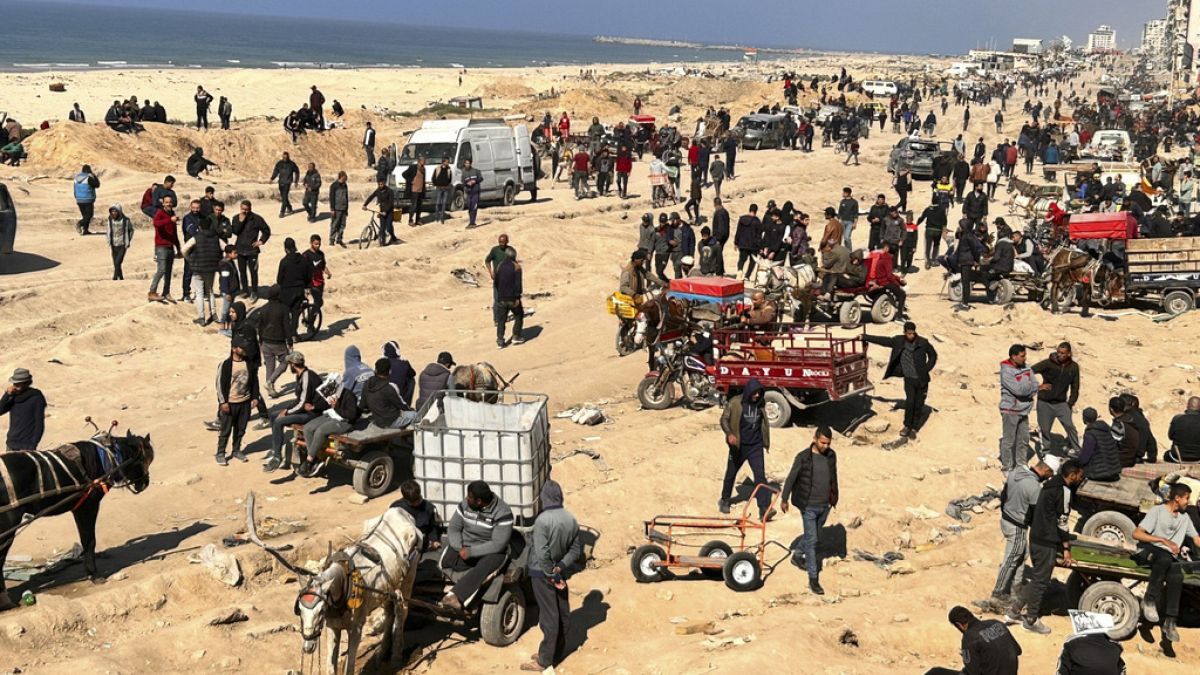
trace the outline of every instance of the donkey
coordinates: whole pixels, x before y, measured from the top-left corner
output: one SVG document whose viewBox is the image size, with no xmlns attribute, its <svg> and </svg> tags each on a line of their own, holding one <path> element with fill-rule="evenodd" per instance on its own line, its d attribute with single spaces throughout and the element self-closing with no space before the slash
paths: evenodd
<svg viewBox="0 0 1200 675">
<path fill-rule="evenodd" d="M 247 499 L 247 531 L 252 542 L 263 548 L 304 580 L 293 609 L 300 620 L 303 653 L 310 655 L 317 651 L 323 631 L 328 628 L 332 636 L 326 667 L 326 675 L 337 675 L 342 632 L 347 634 L 344 675 L 354 675 L 356 660 L 364 626 L 369 615 L 381 606 L 385 611 L 384 638 L 381 651 L 381 662 L 395 666 L 403 654 L 404 630 L 423 539 L 412 518 L 400 508 L 390 508 L 381 515 L 364 522 L 363 534 L 358 540 L 328 557 L 325 568 L 316 575 L 295 566 L 278 553 L 281 549 L 266 546 L 258 536 L 254 519 L 255 495 L 251 492 Z"/>
<path fill-rule="evenodd" d="M 149 435 L 142 437 L 128 433 L 123 437 L 101 432 L 89 440 L 71 443 L 52 450 L 11 452 L 0 455 L 0 567 L 5 560 L 17 533 L 25 524 L 39 517 L 72 513 L 79 535 L 86 573 L 93 583 L 102 583 L 104 579 L 96 565 L 96 539 L 95 530 L 100 504 L 111 487 L 128 487 L 135 495 L 150 486 L 149 467 L 155 455 Z M 14 607 L 0 577 L 0 611 Z"/>
</svg>

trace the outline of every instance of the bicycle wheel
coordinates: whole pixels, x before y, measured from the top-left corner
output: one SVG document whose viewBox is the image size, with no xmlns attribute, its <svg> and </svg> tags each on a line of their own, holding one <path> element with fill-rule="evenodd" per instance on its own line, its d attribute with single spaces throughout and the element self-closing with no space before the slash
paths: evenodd
<svg viewBox="0 0 1200 675">
<path fill-rule="evenodd" d="M 378 230 L 373 220 L 362 231 L 358 240 L 358 245 L 360 249 L 366 249 L 370 247 L 373 242 L 378 238 Z"/>
</svg>

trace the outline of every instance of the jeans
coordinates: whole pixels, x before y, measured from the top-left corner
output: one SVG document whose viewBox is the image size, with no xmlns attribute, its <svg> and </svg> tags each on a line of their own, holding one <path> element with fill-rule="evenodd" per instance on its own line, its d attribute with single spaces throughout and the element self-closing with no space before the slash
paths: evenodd
<svg viewBox="0 0 1200 675">
<path fill-rule="evenodd" d="M 1000 440 L 999 455 L 1002 471 L 1006 474 L 1016 468 L 1027 463 L 1030 456 L 1029 419 L 1028 414 L 1023 414 L 1002 413 L 1002 436 Z"/>
<path fill-rule="evenodd" d="M 1072 420 L 1072 411 L 1070 406 L 1065 402 L 1050 403 L 1039 399 L 1037 403 L 1037 419 L 1040 433 L 1044 447 L 1048 447 L 1050 440 L 1050 434 L 1053 424 L 1056 419 L 1061 423 L 1066 434 L 1071 447 L 1077 451 L 1081 449 L 1077 431 Z"/>
<path fill-rule="evenodd" d="M 205 299 L 207 298 L 209 309 L 209 316 L 216 314 L 215 298 L 213 292 L 213 286 L 214 272 L 194 273 L 192 280 L 191 291 L 193 295 L 197 313 L 197 319 L 205 319 L 204 307 Z"/>
<path fill-rule="evenodd" d="M 273 389 L 275 380 L 287 369 L 286 357 L 289 352 L 287 345 L 282 343 L 278 343 L 263 341 L 260 350 L 266 367 L 265 380 L 267 387 Z"/>
<path fill-rule="evenodd" d="M 478 558 L 470 557 L 466 560 L 461 559 L 457 550 L 448 547 L 442 558 L 442 565 L 444 569 L 467 573 L 452 587 L 451 592 L 461 603 L 466 604 L 481 588 L 486 579 L 504 564 L 506 557 L 505 553 L 494 553 Z"/>
<path fill-rule="evenodd" d="M 905 395 L 904 410 L 904 427 L 915 432 L 923 411 L 930 383 L 918 379 L 905 377 L 904 382 Z"/>
<path fill-rule="evenodd" d="M 113 280 L 124 280 L 123 274 L 122 265 L 127 250 L 127 246 L 111 246 L 111 252 L 113 267 Z"/>
<path fill-rule="evenodd" d="M 761 447 L 741 448 L 737 449 L 730 447 L 727 459 L 727 464 L 722 486 L 721 500 L 726 502 L 730 500 L 737 474 L 743 464 L 748 463 L 750 467 L 755 485 L 767 483 L 764 467 L 764 452 Z M 760 488 L 755 496 L 760 512 L 764 512 L 769 507 L 771 499 L 771 492 Z"/>
<path fill-rule="evenodd" d="M 374 168 L 375 165 L 374 148 L 373 146 L 364 146 L 367 162 L 368 168 Z"/>
<path fill-rule="evenodd" d="M 538 647 L 537 658 L 538 665 L 548 669 L 561 661 L 565 654 L 565 638 L 569 628 L 570 607 L 568 589 L 558 589 L 547 579 L 533 576 L 530 580 L 533 588 L 533 594 L 539 610 L 539 628 L 543 634 L 543 638 Z"/>
<path fill-rule="evenodd" d="M 452 192 L 450 187 L 437 187 L 435 201 L 435 217 L 438 222 L 444 222 L 446 218 L 446 214 L 451 202 L 451 194 Z"/>
<path fill-rule="evenodd" d="M 223 456 L 230 437 L 232 434 L 232 449 L 234 453 L 240 452 L 242 442 L 250 416 L 252 402 L 248 400 L 240 403 L 229 403 L 230 413 L 221 412 L 218 417 L 220 426 L 216 452 L 217 456 Z"/>
<path fill-rule="evenodd" d="M 714 190 L 714 194 L 715 198 L 721 198 L 721 187 L 724 179 L 713 179 L 712 183 Z"/>
<path fill-rule="evenodd" d="M 310 191 L 306 190 L 302 201 L 303 207 L 307 214 L 310 220 L 315 220 L 317 216 L 318 202 L 319 193 L 316 191 Z"/>
<path fill-rule="evenodd" d="M 469 191 L 467 195 L 467 208 L 469 216 L 469 221 L 468 226 L 473 228 L 476 224 L 476 219 L 480 198 L 478 191 Z"/>
<path fill-rule="evenodd" d="M 272 446 L 268 459 L 272 459 L 282 460 L 282 448 L 285 430 L 291 425 L 300 424 L 306 424 L 314 417 L 313 413 L 307 412 L 298 412 L 300 413 L 287 414 L 272 418 L 271 424 L 272 428 Z"/>
<path fill-rule="evenodd" d="M 1002 518 L 999 525 L 1006 542 L 1005 550 L 994 587 L 992 592 L 992 596 L 1005 596 L 1010 595 L 1013 587 L 1021 585 L 1024 574 L 1024 564 L 1026 557 L 1028 543 L 1027 538 L 1028 528 L 1018 526 Z"/>
<path fill-rule="evenodd" d="M 347 216 L 347 211 L 343 210 L 336 210 L 332 212 L 332 217 L 330 227 L 329 240 L 331 244 L 343 242 Z"/>
<path fill-rule="evenodd" d="M 611 175 L 607 172 L 598 172 L 596 176 L 596 182 L 597 192 L 601 195 L 607 195 L 611 186 Z"/>
<path fill-rule="evenodd" d="M 493 306 L 493 317 L 495 322 L 498 342 L 503 342 L 505 338 L 505 330 L 507 319 L 510 313 L 513 317 L 513 339 L 521 339 L 523 330 L 523 310 L 520 299 L 501 299 L 496 301 Z"/>
<path fill-rule="evenodd" d="M 1144 598 L 1151 604 L 1157 603 L 1165 584 L 1166 600 L 1163 614 L 1167 618 L 1178 618 L 1183 579 L 1183 568 L 1178 559 L 1168 551 L 1154 545 L 1142 545 L 1134 557 L 1140 564 L 1151 566 L 1151 571 Z"/>
<path fill-rule="evenodd" d="M 160 280 L 163 282 L 163 291 L 162 295 L 169 296 L 170 292 L 172 271 L 174 259 L 174 248 L 167 246 L 155 246 L 156 272 L 151 281 L 150 290 L 151 293 L 157 293 Z"/>
<path fill-rule="evenodd" d="M 617 189 L 620 197 L 627 197 L 628 191 L 629 174 L 618 172 L 616 178 Z"/>
<path fill-rule="evenodd" d="M 89 233 L 90 224 L 94 216 L 94 202 L 77 202 L 81 217 L 78 223 L 78 227 L 83 234 Z"/>
<path fill-rule="evenodd" d="M 842 222 L 844 230 L 844 245 L 849 249 L 853 250 L 852 236 L 854 228 L 856 224 L 856 219 L 842 219 Z"/>
<path fill-rule="evenodd" d="M 240 286 L 244 291 L 257 296 L 258 286 L 258 254 L 248 254 L 244 255 L 239 252 L 237 260 L 240 280 Z"/>
<path fill-rule="evenodd" d="M 936 261 L 940 253 L 940 249 L 942 233 L 941 231 L 927 229 L 925 231 L 925 260 L 927 268 L 931 267 L 936 264 Z"/>
<path fill-rule="evenodd" d="M 394 219 L 394 212 L 389 210 L 387 211 L 382 211 L 378 214 L 379 228 L 379 245 L 384 246 L 396 239 L 393 223 Z"/>
<path fill-rule="evenodd" d="M 352 429 L 352 425 L 342 420 L 323 415 L 309 421 L 304 428 L 304 436 L 306 443 L 307 457 L 310 462 L 314 461 L 319 453 L 324 449 L 330 436 L 344 433 Z"/>
<path fill-rule="evenodd" d="M 280 217 L 284 216 L 286 213 L 290 213 L 294 210 L 290 202 L 289 196 L 291 187 L 291 183 L 280 183 L 278 186 L 281 201 L 280 208 Z"/>
<path fill-rule="evenodd" d="M 233 301 L 233 295 L 222 295 L 222 307 L 219 316 L 220 322 L 227 325 L 230 321 L 230 311 Z"/>
<path fill-rule="evenodd" d="M 1057 549 L 1030 542 L 1029 549 L 1031 561 L 1031 570 L 1021 594 L 1020 602 L 1025 606 L 1025 615 L 1028 620 L 1038 620 L 1042 599 L 1054 571 Z"/>
<path fill-rule="evenodd" d="M 408 220 L 409 224 L 420 223 L 421 213 L 424 197 L 424 191 L 419 192 L 414 192 L 412 195 L 412 206 L 408 214 Z"/>
<path fill-rule="evenodd" d="M 800 541 L 800 549 L 792 551 L 794 556 L 798 554 L 804 556 L 806 570 L 810 580 L 818 580 L 820 571 L 820 562 L 816 553 L 816 546 L 818 542 L 820 531 L 824 526 L 831 509 L 827 506 L 805 506 L 802 512 L 803 532 Z"/>
</svg>

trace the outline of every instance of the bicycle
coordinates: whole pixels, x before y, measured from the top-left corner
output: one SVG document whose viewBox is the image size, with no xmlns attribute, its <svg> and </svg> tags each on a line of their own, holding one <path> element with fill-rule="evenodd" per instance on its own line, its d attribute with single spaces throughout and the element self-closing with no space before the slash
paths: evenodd
<svg viewBox="0 0 1200 675">
<path fill-rule="evenodd" d="M 378 240 L 379 234 L 379 224 L 377 218 L 377 212 L 372 211 L 371 219 L 361 232 L 357 243 L 360 249 L 368 249 L 372 243 Z"/>
<path fill-rule="evenodd" d="M 296 337 L 297 341 L 308 341 L 314 338 L 320 330 L 323 320 L 323 313 L 321 308 L 313 304 L 307 292 L 302 301 L 297 313 L 299 324 Z"/>
</svg>

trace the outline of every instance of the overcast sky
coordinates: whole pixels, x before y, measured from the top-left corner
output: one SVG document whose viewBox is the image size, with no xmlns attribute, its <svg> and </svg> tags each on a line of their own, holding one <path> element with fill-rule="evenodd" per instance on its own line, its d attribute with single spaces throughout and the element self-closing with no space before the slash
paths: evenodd
<svg viewBox="0 0 1200 675">
<path fill-rule="evenodd" d="M 184 4 L 176 0 L 71 0 L 75 3 L 255 14 L 324 17 L 408 24 L 593 35 L 600 34 L 738 44 L 915 53 L 960 53 L 993 40 L 1004 49 L 1014 37 L 1052 38 L 1065 33 L 1080 44 L 1101 22 L 1114 26 L 1120 48 L 1137 47 L 1143 22 L 1165 15 L 1166 0 L 859 0 L 836 2 L 805 0 L 669 0 L 656 2 L 643 0 L 465 0 L 204 0 Z"/>
</svg>

